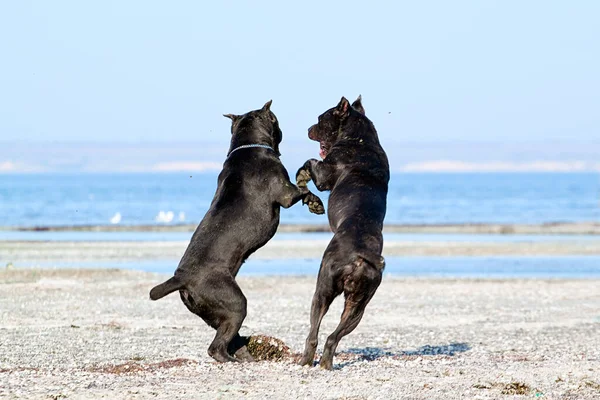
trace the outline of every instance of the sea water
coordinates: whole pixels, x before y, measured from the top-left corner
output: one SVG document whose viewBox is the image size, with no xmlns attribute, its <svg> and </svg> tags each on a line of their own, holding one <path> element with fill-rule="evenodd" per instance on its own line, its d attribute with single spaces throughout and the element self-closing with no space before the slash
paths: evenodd
<svg viewBox="0 0 600 400">
<path fill-rule="evenodd" d="M 0 226 L 18 226 L 22 227 L 43 226 L 105 225 L 168 225 L 182 223 L 198 224 L 210 205 L 217 185 L 217 173 L 95 174 L 8 174 L 0 175 Z M 495 223 L 528 223 L 600 221 L 600 173 L 397 173 L 392 175 L 389 188 L 386 223 L 403 224 Z M 281 209 L 281 223 L 327 224 L 327 217 L 310 214 L 305 206 L 299 204 L 289 209 Z M 327 193 L 318 193 L 326 203 Z"/>
</svg>

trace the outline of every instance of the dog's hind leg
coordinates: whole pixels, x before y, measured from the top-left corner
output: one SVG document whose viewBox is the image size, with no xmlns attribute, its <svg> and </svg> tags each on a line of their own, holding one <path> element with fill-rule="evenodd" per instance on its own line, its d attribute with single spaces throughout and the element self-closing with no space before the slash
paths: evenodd
<svg viewBox="0 0 600 400">
<path fill-rule="evenodd" d="M 307 365 L 312 366 L 318 343 L 318 333 L 322 319 L 327 312 L 333 299 L 329 299 L 318 291 L 314 295 L 311 308 L 310 326 L 310 330 L 306 340 L 303 355 L 299 363 L 301 365 Z"/>
<path fill-rule="evenodd" d="M 338 294 L 333 291 L 333 282 L 329 279 L 323 279 L 321 272 L 317 282 L 317 287 L 313 297 L 311 308 L 310 326 L 310 330 L 306 340 L 304 352 L 299 364 L 312 366 L 314 361 L 315 354 L 318 343 L 318 333 L 322 319 L 327 312 L 332 302 Z"/>
<path fill-rule="evenodd" d="M 239 336 L 239 330 L 246 316 L 247 310 L 247 301 L 241 290 L 232 276 L 228 273 L 222 273 L 213 275 L 198 288 L 195 296 L 199 296 L 203 303 L 202 312 L 200 315 L 208 324 L 216 329 L 216 334 L 214 339 L 208 349 L 208 353 L 211 357 L 220 362 L 236 361 L 240 361 L 229 354 L 228 350 L 232 341 Z"/>
<path fill-rule="evenodd" d="M 370 266 L 366 265 L 363 261 L 354 273 L 346 279 L 344 285 L 345 303 L 340 322 L 337 328 L 328 338 L 324 347 L 324 351 L 320 361 L 320 367 L 329 370 L 333 369 L 333 358 L 337 347 L 341 339 L 353 331 L 358 325 L 361 320 L 367 305 L 373 296 L 381 281 L 381 272 Z"/>
<path fill-rule="evenodd" d="M 233 356 L 237 359 L 241 361 L 247 362 L 251 362 L 255 361 L 255 360 L 250 353 L 247 347 L 250 337 L 243 337 L 237 334 L 230 343 L 228 349 L 228 353 Z"/>
</svg>

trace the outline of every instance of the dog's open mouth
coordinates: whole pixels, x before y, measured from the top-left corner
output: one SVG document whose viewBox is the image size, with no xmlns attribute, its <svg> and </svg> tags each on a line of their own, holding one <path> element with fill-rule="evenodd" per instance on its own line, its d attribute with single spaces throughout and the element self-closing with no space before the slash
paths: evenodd
<svg viewBox="0 0 600 400">
<path fill-rule="evenodd" d="M 322 159 L 323 159 L 327 156 L 329 149 L 329 147 L 325 144 L 322 142 L 320 142 L 320 149 L 319 154 Z"/>
</svg>

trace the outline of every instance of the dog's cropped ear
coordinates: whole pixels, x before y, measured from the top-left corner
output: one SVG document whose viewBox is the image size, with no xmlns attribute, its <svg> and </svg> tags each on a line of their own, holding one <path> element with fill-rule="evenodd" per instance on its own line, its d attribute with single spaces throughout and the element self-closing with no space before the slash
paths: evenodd
<svg viewBox="0 0 600 400">
<path fill-rule="evenodd" d="M 240 115 L 228 114 L 223 114 L 223 116 L 232 120 L 232 123 L 234 123 L 240 119 L 241 117 Z"/>
<path fill-rule="evenodd" d="M 350 104 L 348 100 L 344 97 L 342 97 L 340 101 L 336 107 L 334 111 L 334 115 L 338 116 L 343 119 L 344 118 L 348 116 L 349 112 Z"/>
<path fill-rule="evenodd" d="M 243 116 L 242 115 L 228 114 L 223 114 L 224 117 L 231 119 L 232 122 L 231 127 L 231 134 L 234 134 L 234 131 L 236 127 L 236 124 L 241 120 Z"/>
<path fill-rule="evenodd" d="M 365 115 L 365 110 L 362 104 L 362 97 L 360 94 L 357 99 L 352 103 L 352 107 L 357 111 L 364 115 Z"/>
<path fill-rule="evenodd" d="M 270 100 L 262 107 L 261 111 L 265 112 L 270 111 L 271 103 L 272 105 L 272 100 Z"/>
</svg>

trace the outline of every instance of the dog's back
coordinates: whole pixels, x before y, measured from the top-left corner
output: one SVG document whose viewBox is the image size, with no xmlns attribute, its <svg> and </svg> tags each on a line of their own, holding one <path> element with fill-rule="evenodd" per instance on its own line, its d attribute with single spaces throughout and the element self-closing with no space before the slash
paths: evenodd
<svg viewBox="0 0 600 400">
<path fill-rule="evenodd" d="M 249 255 L 269 241 L 277 231 L 280 215 L 280 207 L 276 206 L 265 182 L 269 182 L 284 169 L 279 160 L 272 154 L 267 154 L 268 150 L 258 149 L 251 158 L 244 158 L 244 154 L 238 154 L 239 160 L 233 157 L 227 160 L 218 180 L 218 189 L 207 213 L 195 232 L 175 274 L 177 276 L 189 273 L 195 274 L 200 268 L 223 268 L 227 266 L 235 277 L 241 264 Z"/>
<path fill-rule="evenodd" d="M 332 148 L 329 156 L 339 170 L 339 175 L 331 190 L 328 205 L 328 215 L 331 228 L 334 233 L 334 239 L 338 240 L 353 248 L 349 253 L 351 259 L 357 254 L 366 255 L 365 260 L 375 266 L 383 266 L 381 255 L 383 244 L 382 230 L 387 206 L 387 199 L 389 176 L 389 163 L 385 152 L 378 141 L 375 129 L 367 117 L 362 114 L 355 113 L 354 118 L 367 120 L 351 125 L 355 129 L 347 134 L 349 139 L 339 141 Z"/>
<path fill-rule="evenodd" d="M 208 269 L 214 270 L 225 269 L 235 276 L 243 262 L 249 255 L 266 244 L 274 236 L 279 223 L 280 207 L 275 207 L 264 181 L 271 181 L 273 174 L 280 174 L 284 169 L 278 158 L 265 149 L 256 149 L 251 157 L 241 153 L 235 154 L 224 163 L 224 167 L 219 175 L 217 190 L 208 211 L 194 233 L 173 277 L 151 290 L 150 299 L 156 300 L 174 291 L 182 289 L 203 270 Z"/>
</svg>

